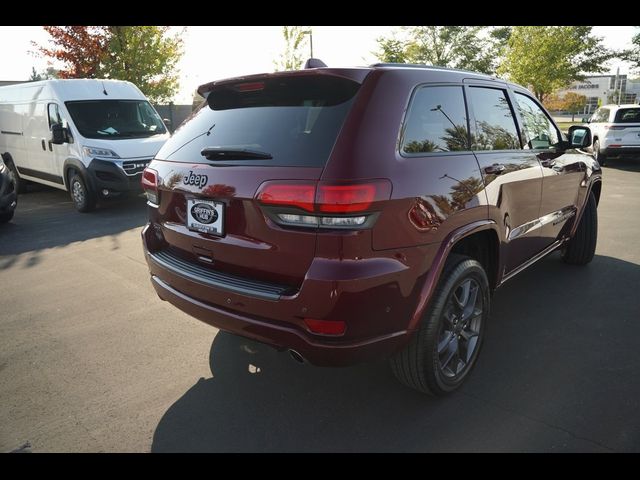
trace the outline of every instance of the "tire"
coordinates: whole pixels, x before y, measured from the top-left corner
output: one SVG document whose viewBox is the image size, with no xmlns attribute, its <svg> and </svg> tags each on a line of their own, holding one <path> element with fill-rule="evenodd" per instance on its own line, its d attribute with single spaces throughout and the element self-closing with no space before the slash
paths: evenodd
<svg viewBox="0 0 640 480">
<path fill-rule="evenodd" d="M 15 187 L 14 187 L 17 194 L 23 194 L 27 192 L 27 186 L 28 182 L 25 180 L 20 178 L 18 171 L 14 164 L 11 160 L 5 161 L 5 162 L 13 178 L 14 183 Z"/>
<path fill-rule="evenodd" d="M 16 210 L 12 210 L 12 211 L 6 213 L 0 214 L 0 224 L 3 223 L 8 223 L 13 218 L 15 211 Z"/>
<path fill-rule="evenodd" d="M 594 256 L 597 242 L 597 232 L 598 228 L 597 213 L 597 206 L 594 194 L 590 192 L 582 217 L 574 235 L 563 250 L 562 257 L 565 263 L 575 265 L 584 265 L 590 263 Z"/>
<path fill-rule="evenodd" d="M 593 146 L 594 154 L 596 160 L 600 165 L 601 166 L 605 166 L 607 160 L 606 155 L 606 154 L 600 152 L 600 144 L 598 139 L 597 138 L 594 142 Z"/>
<path fill-rule="evenodd" d="M 435 292 L 424 314 L 419 330 L 415 333 L 406 347 L 397 353 L 390 359 L 391 369 L 400 382 L 407 386 L 427 394 L 438 396 L 450 393 L 460 387 L 475 365 L 483 340 L 490 309 L 490 289 L 486 273 L 479 262 L 467 256 L 452 254 L 447 261 Z M 466 295 L 467 301 L 461 309 L 459 299 L 464 300 Z M 466 358 L 466 363 L 459 357 L 460 353 Z M 475 303 L 471 304 L 475 289 Z"/>
<path fill-rule="evenodd" d="M 75 207 L 79 212 L 84 213 L 90 212 L 94 210 L 97 202 L 97 198 L 94 192 L 89 188 L 82 176 L 78 173 L 73 173 L 69 182 L 69 189 L 70 195 Z"/>
</svg>

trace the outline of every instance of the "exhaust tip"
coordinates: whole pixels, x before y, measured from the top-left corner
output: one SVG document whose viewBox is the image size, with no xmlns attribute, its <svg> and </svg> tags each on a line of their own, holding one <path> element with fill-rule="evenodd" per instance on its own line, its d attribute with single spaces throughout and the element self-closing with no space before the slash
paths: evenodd
<svg viewBox="0 0 640 480">
<path fill-rule="evenodd" d="M 292 349 L 291 349 L 288 351 L 292 359 L 301 364 L 305 364 L 306 362 L 304 358 L 301 354 L 296 351 Z"/>
</svg>

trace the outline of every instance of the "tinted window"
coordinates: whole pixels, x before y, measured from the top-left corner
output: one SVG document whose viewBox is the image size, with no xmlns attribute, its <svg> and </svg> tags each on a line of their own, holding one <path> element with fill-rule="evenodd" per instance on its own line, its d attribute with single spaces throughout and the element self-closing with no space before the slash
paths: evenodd
<svg viewBox="0 0 640 480">
<path fill-rule="evenodd" d="M 490 88 L 472 87 L 470 91 L 470 101 L 473 108 L 475 120 L 475 134 L 472 138 L 472 149 L 479 150 L 504 150 L 521 148 L 517 131 L 512 111 L 504 90 Z"/>
<path fill-rule="evenodd" d="M 620 109 L 616 114 L 615 118 L 614 123 L 640 123 L 640 107 L 638 108 L 632 108 Z"/>
<path fill-rule="evenodd" d="M 180 127 L 158 153 L 156 158 L 191 163 L 197 162 L 216 164 L 281 166 L 324 166 L 330 154 L 359 85 L 353 81 L 337 77 L 319 76 L 276 77 L 258 81 L 215 86 L 207 99 L 207 104 Z M 236 151 L 241 150 L 252 150 L 271 155 L 271 159 L 208 160 L 200 154 L 205 147 Z"/>
<path fill-rule="evenodd" d="M 160 117 L 147 101 L 133 100 L 95 100 L 90 101 L 74 101 L 66 102 L 67 108 L 76 126 L 82 135 L 87 138 L 104 138 L 113 139 L 149 137 L 158 134 L 164 134 L 166 130 Z"/>
<path fill-rule="evenodd" d="M 551 121 L 539 105 L 530 98 L 516 92 L 515 96 L 523 122 L 526 143 L 524 148 L 537 149 L 546 149 L 559 142 L 559 138 L 557 130 Z"/>
<path fill-rule="evenodd" d="M 592 122 L 608 122 L 609 116 L 609 110 L 604 108 L 602 108 L 597 111 L 594 114 L 592 118 Z"/>
<path fill-rule="evenodd" d="M 50 103 L 48 106 L 49 128 L 50 127 L 55 124 L 59 124 L 63 122 L 62 121 L 59 112 L 58 106 L 57 104 Z"/>
<path fill-rule="evenodd" d="M 433 87 L 423 87 L 417 90 L 410 107 L 402 140 L 402 152 L 409 154 L 469 150 L 467 120 L 462 87 L 458 86 L 435 86 Z"/>
</svg>

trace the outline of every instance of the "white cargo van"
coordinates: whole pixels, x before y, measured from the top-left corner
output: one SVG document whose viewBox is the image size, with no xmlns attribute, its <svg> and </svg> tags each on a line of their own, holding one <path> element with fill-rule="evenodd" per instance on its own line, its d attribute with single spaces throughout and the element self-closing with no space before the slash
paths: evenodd
<svg viewBox="0 0 640 480">
<path fill-rule="evenodd" d="M 50 80 L 0 87 L 0 152 L 4 161 L 15 172 L 19 191 L 24 189 L 24 180 L 41 183 L 68 191 L 77 209 L 82 212 L 93 211 L 98 200 L 140 191 L 141 172 L 169 137 L 163 121 L 138 88 L 130 82 L 111 80 L 85 79 Z"/>
</svg>

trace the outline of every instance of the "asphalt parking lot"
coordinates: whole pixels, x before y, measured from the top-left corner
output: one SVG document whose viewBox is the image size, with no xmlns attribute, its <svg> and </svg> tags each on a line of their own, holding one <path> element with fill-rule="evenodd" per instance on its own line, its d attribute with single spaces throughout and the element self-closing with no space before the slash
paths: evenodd
<svg viewBox="0 0 640 480">
<path fill-rule="evenodd" d="M 287 354 L 226 334 L 198 322 L 158 299 L 149 282 L 139 237 L 147 211 L 141 197 L 112 205 L 90 214 L 77 214 L 65 192 L 39 187 L 21 197 L 14 221 L 0 229 L 0 453 L 30 445 L 23 450 L 36 452 L 101 451 L 574 451 L 640 451 L 640 214 L 640 162 L 612 162 L 606 169 L 599 211 L 599 240 L 595 259 L 587 268 L 564 266 L 557 252 L 526 271 L 496 292 L 486 342 L 473 375 L 459 392 L 442 400 L 429 398 L 397 384 L 385 362 L 340 369 L 326 369 L 295 364 Z"/>
</svg>

